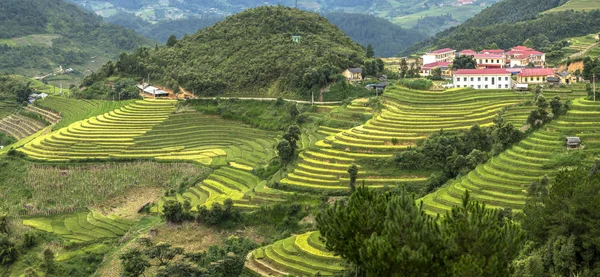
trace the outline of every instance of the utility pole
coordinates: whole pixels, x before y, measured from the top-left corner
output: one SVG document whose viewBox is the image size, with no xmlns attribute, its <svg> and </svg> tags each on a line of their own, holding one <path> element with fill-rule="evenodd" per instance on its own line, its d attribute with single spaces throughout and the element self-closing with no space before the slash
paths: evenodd
<svg viewBox="0 0 600 277">
<path fill-rule="evenodd" d="M 314 105 L 314 90 L 311 90 L 311 105 Z"/>
<path fill-rule="evenodd" d="M 594 99 L 593 97 L 594 101 L 593 99 L 594 103 L 596 100 L 596 87 L 595 74 L 593 74 L 593 93 Z"/>
</svg>

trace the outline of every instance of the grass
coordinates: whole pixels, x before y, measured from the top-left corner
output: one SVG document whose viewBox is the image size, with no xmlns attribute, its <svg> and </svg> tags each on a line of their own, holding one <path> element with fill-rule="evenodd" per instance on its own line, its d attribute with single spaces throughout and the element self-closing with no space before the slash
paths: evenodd
<svg viewBox="0 0 600 277">
<path fill-rule="evenodd" d="M 592 0 L 569 0 L 569 1 L 562 5 L 553 9 L 546 11 L 547 13 L 552 12 L 556 12 L 572 10 L 579 10 L 586 11 L 600 9 L 600 4 L 598 1 Z"/>
<path fill-rule="evenodd" d="M 83 210 L 89 207 L 103 208 L 107 201 L 126 195 L 128 191 L 137 188 L 160 188 L 164 190 L 184 188 L 195 183 L 199 179 L 203 178 L 210 172 L 208 169 L 191 164 L 142 162 L 128 163 L 113 163 L 81 165 L 49 165 L 37 164 L 5 158 L 0 160 L 3 188 L 3 192 L 0 196 L 0 207 L 12 214 L 30 215 L 53 215 L 59 213 Z"/>
</svg>

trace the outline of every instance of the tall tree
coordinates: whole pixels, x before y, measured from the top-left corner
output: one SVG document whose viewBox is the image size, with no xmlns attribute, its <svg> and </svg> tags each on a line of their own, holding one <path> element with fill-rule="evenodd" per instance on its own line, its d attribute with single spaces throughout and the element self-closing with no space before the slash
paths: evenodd
<svg viewBox="0 0 600 277">
<path fill-rule="evenodd" d="M 459 69 L 475 69 L 477 65 L 477 64 L 473 56 L 472 56 L 463 55 L 458 57 L 454 60 L 452 65 L 452 69 L 456 70 Z"/>
<path fill-rule="evenodd" d="M 369 58 L 373 58 L 375 54 L 374 51 L 374 50 L 371 44 L 367 44 L 369 45 L 366 48 L 366 57 Z"/>
<path fill-rule="evenodd" d="M 172 47 L 177 43 L 177 39 L 175 35 L 173 33 L 168 39 L 166 44 L 168 47 Z"/>
<path fill-rule="evenodd" d="M 523 42 L 523 46 L 532 48 L 533 46 L 533 41 L 532 43 L 531 39 L 528 39 Z"/>
<path fill-rule="evenodd" d="M 347 171 L 349 174 L 349 182 L 350 192 L 352 193 L 355 191 L 356 187 L 356 182 L 358 175 L 359 168 L 358 167 L 356 164 L 352 164 L 347 170 Z"/>
<path fill-rule="evenodd" d="M 132 249 L 119 256 L 123 269 L 122 276 L 127 277 L 138 277 L 144 274 L 147 268 L 151 266 L 151 265 L 147 259 L 140 250 L 136 249 Z"/>
</svg>

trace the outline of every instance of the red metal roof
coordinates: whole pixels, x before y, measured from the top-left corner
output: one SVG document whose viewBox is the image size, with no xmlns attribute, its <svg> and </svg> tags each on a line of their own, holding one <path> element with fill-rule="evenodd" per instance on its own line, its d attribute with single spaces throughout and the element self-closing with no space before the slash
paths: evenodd
<svg viewBox="0 0 600 277">
<path fill-rule="evenodd" d="M 525 68 L 517 75 L 521 77 L 541 76 L 554 76 L 554 70 L 551 68 Z"/>
<path fill-rule="evenodd" d="M 536 50 L 525 46 L 516 46 L 511 49 L 513 51 L 534 51 Z"/>
<path fill-rule="evenodd" d="M 426 54 L 440 54 L 449 52 L 454 51 L 456 50 L 449 48 L 442 48 L 444 49 L 440 49 L 429 52 Z"/>
<path fill-rule="evenodd" d="M 499 49 L 486 49 L 479 52 L 485 54 L 483 53 L 498 54 L 502 54 L 506 51 Z"/>
<path fill-rule="evenodd" d="M 438 67 L 448 67 L 453 63 L 449 62 L 434 62 L 436 63 L 431 63 L 423 65 L 422 70 L 426 70 L 431 69 Z"/>
<path fill-rule="evenodd" d="M 474 58 L 479 59 L 503 59 L 504 57 L 503 55 L 497 54 L 476 54 L 475 53 Z"/>
<path fill-rule="evenodd" d="M 477 54 L 477 52 L 473 50 L 469 49 L 467 49 L 460 51 L 459 54 L 466 55 Z"/>
<path fill-rule="evenodd" d="M 454 75 L 509 75 L 512 74 L 505 69 L 461 69 L 454 72 Z"/>
</svg>

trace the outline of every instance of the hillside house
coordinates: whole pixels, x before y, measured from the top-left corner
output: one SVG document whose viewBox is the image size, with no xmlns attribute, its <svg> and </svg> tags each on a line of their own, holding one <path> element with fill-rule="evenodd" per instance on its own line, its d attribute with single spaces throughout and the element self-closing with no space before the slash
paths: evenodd
<svg viewBox="0 0 600 277">
<path fill-rule="evenodd" d="M 474 58 L 477 63 L 477 68 L 481 69 L 486 68 L 502 68 L 506 67 L 506 58 L 501 54 L 476 54 L 472 56 L 474 57 Z"/>
<path fill-rule="evenodd" d="M 517 80 L 519 83 L 532 84 L 540 84 L 547 83 L 549 77 L 555 77 L 554 70 L 551 68 L 524 68 L 517 76 Z"/>
<path fill-rule="evenodd" d="M 545 67 L 545 53 L 536 50 L 528 47 L 522 46 L 516 46 L 509 51 L 505 55 L 509 62 L 511 67 L 525 67 L 531 63 L 536 67 L 541 67 L 541 68 Z"/>
<path fill-rule="evenodd" d="M 461 69 L 454 72 L 454 83 L 455 87 L 459 88 L 463 87 L 464 88 L 470 87 L 476 89 L 510 89 L 512 85 L 511 73 L 504 69 L 498 68 L 493 69 Z"/>
<path fill-rule="evenodd" d="M 362 80 L 362 69 L 360 68 L 348 68 L 350 69 L 346 69 L 342 74 L 348 81 L 353 81 Z"/>
<path fill-rule="evenodd" d="M 451 73 L 449 69 L 452 64 L 453 63 L 447 62 L 436 62 L 434 63 L 426 64 L 421 67 L 420 74 L 420 75 L 424 77 L 431 76 L 433 70 L 439 67 L 442 71 L 442 76 L 451 76 Z"/>
<path fill-rule="evenodd" d="M 489 54 L 504 55 L 505 53 L 505 51 L 501 49 L 485 49 L 480 51 L 481 54 Z"/>
<path fill-rule="evenodd" d="M 169 92 L 166 91 L 156 87 L 150 85 L 145 83 L 137 85 L 138 89 L 141 93 L 145 95 L 148 94 L 156 98 L 157 97 L 165 97 L 169 96 Z"/>
<path fill-rule="evenodd" d="M 566 139 L 567 149 L 579 149 L 581 146 L 581 139 L 578 137 L 567 137 Z"/>
<path fill-rule="evenodd" d="M 429 52 L 422 56 L 423 65 L 429 64 L 437 62 L 453 62 L 456 56 L 456 50 L 455 50 L 448 48 L 443 48 L 445 49 L 440 49 L 430 52 Z"/>
<path fill-rule="evenodd" d="M 562 71 L 555 74 L 556 77 L 560 79 L 562 84 L 573 84 L 578 82 L 578 78 L 570 73 L 566 71 Z"/>
</svg>

